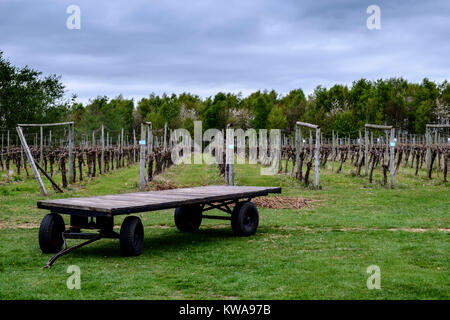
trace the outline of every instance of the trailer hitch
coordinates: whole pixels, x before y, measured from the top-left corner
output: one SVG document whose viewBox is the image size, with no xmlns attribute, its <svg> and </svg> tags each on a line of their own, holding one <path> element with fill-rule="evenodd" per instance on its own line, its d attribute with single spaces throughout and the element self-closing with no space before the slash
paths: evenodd
<svg viewBox="0 0 450 320">
<path fill-rule="evenodd" d="M 111 231 L 106 234 L 101 232 L 99 233 L 86 233 L 64 232 L 62 233 L 62 237 L 64 241 L 64 248 L 53 256 L 53 257 L 49 259 L 45 266 L 42 268 L 50 268 L 57 259 L 74 250 L 82 247 L 98 240 L 102 238 L 117 238 L 120 236 L 116 233 Z M 78 244 L 71 247 L 67 247 L 66 239 L 89 239 L 86 241 Z"/>
</svg>

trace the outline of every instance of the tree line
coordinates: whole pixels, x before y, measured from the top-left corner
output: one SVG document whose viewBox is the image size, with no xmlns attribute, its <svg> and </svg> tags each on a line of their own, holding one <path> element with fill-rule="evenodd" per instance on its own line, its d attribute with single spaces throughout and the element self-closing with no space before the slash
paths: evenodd
<svg viewBox="0 0 450 320">
<path fill-rule="evenodd" d="M 76 103 L 76 97 L 66 98 L 62 79 L 56 75 L 42 76 L 42 73 L 28 67 L 20 68 L 11 65 L 0 52 L 0 129 L 12 129 L 19 123 L 40 123 L 71 120 L 75 122 L 75 128 L 79 133 L 88 132 L 98 129 L 103 122 L 106 130 L 114 132 L 123 129 L 131 136 L 133 129 L 138 132 L 141 121 L 151 121 L 155 129 L 162 128 L 167 121 L 170 128 L 185 128 L 193 132 L 194 120 L 203 120 L 203 128 L 225 128 L 229 122 L 236 128 L 250 128 L 263 129 L 281 128 L 287 135 L 294 134 L 296 121 L 310 122 L 320 126 L 325 135 L 333 130 L 355 138 L 365 123 L 392 125 L 406 133 L 415 134 L 424 134 L 426 123 L 448 123 L 450 114 L 450 84 L 446 81 L 438 83 L 425 78 L 421 83 L 413 83 L 401 78 L 382 79 L 374 81 L 362 79 L 353 82 L 351 86 L 337 84 L 328 89 L 318 85 L 310 95 L 305 95 L 302 89 L 295 89 L 284 95 L 271 90 L 257 91 L 245 97 L 241 94 L 220 92 L 213 96 L 203 98 L 191 93 L 157 95 L 153 93 L 137 101 L 126 99 L 121 95 L 114 98 L 103 96 L 93 98 L 86 104 Z"/>
</svg>

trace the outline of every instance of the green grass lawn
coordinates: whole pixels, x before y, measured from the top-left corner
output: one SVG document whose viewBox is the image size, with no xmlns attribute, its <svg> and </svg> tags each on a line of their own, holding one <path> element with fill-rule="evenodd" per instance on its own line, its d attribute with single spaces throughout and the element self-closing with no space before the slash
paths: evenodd
<svg viewBox="0 0 450 320">
<path fill-rule="evenodd" d="M 196 234 L 182 234 L 174 227 L 172 210 L 138 214 L 143 221 L 146 233 L 143 254 L 137 257 L 121 257 L 117 240 L 104 239 L 75 251 L 57 261 L 51 269 L 41 269 L 51 255 L 41 253 L 37 239 L 39 222 L 47 212 L 36 209 L 36 201 L 43 198 L 39 193 L 36 182 L 30 178 L 0 186 L 0 299 L 264 299 L 450 299 L 450 244 L 449 240 L 450 184 L 442 182 L 442 174 L 435 173 L 433 181 L 426 179 L 423 170 L 417 178 L 413 170 L 402 168 L 397 178 L 397 187 L 393 190 L 380 186 L 381 174 L 377 171 L 373 184 L 369 184 L 366 177 L 354 177 L 354 169 L 347 165 L 339 174 L 331 171 L 330 165 L 321 171 L 321 190 L 313 190 L 287 176 L 261 176 L 257 165 L 236 165 L 236 185 L 282 186 L 284 196 L 297 196 L 315 200 L 307 209 L 260 209 L 260 226 L 256 235 L 248 238 L 234 237 L 228 221 L 206 220 Z M 132 166 L 95 178 L 73 187 L 63 195 L 52 193 L 50 198 L 112 194 L 137 190 L 138 166 Z M 215 166 L 199 165 L 181 165 L 170 169 L 157 179 L 187 186 L 224 183 Z M 381 290 L 368 290 L 366 284 L 368 276 L 366 269 L 371 265 L 378 265 L 381 271 Z M 70 275 L 66 271 L 69 265 L 78 265 L 81 269 L 81 290 L 69 290 L 65 282 Z M 123 218 L 118 218 L 115 222 L 118 229 Z"/>
</svg>

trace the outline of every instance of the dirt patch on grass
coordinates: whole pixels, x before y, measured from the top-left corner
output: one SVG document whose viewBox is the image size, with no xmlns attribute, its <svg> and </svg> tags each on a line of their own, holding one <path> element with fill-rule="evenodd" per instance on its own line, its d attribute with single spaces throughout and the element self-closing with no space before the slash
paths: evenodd
<svg viewBox="0 0 450 320">
<path fill-rule="evenodd" d="M 178 188 L 182 188 L 182 187 L 177 185 L 177 184 L 167 181 L 163 180 L 159 181 L 152 181 L 147 188 L 148 189 L 154 191 L 175 189 Z"/>
<path fill-rule="evenodd" d="M 4 221 L 0 222 L 0 230 L 9 229 L 32 229 L 39 228 L 40 225 L 35 223 L 19 223 L 3 222 Z"/>
<path fill-rule="evenodd" d="M 432 231 L 446 232 L 450 232 L 450 228 L 378 228 L 356 227 L 341 228 L 317 227 L 295 226 L 277 226 L 273 228 L 289 231 L 297 230 L 301 230 L 309 232 L 338 231 L 342 232 L 359 231 L 391 231 L 395 232 L 400 231 L 406 232 L 421 233 Z M 0 221 L 0 230 L 13 229 L 37 229 L 41 226 L 36 223 L 16 223 L 12 222 Z M 175 227 L 175 226 L 164 224 L 166 225 L 147 225 L 143 227 L 146 229 L 170 229 Z M 207 228 L 214 229 L 221 229 L 225 227 L 222 225 L 208 225 Z M 282 237 L 286 237 L 286 235 L 283 236 L 279 235 L 271 235 L 270 238 Z M 119 230 L 121 225 L 115 225 L 115 229 Z"/>
<path fill-rule="evenodd" d="M 432 231 L 446 232 L 450 232 L 450 228 L 378 228 L 356 227 L 341 228 L 321 227 L 317 227 L 295 226 L 279 226 L 274 228 L 288 231 L 297 230 L 301 230 L 310 232 L 319 231 L 327 231 L 325 232 L 334 231 L 342 232 L 359 231 L 402 231 L 407 232 L 422 233 Z"/>
<path fill-rule="evenodd" d="M 391 228 L 386 230 L 393 231 L 401 231 L 410 232 L 421 233 L 432 230 L 436 230 L 442 232 L 450 232 L 450 229 L 448 228 L 439 228 L 435 229 L 425 228 Z"/>
<path fill-rule="evenodd" d="M 309 206 L 309 205 L 313 200 L 303 198 L 295 197 L 287 197 L 276 196 L 272 197 L 258 197 L 253 199 L 252 201 L 256 206 L 260 208 L 283 209 L 301 209 Z"/>
</svg>

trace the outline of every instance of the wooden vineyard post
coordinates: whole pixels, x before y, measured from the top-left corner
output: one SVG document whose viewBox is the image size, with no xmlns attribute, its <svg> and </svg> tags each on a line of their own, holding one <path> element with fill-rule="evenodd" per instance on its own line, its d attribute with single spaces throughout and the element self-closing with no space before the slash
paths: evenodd
<svg viewBox="0 0 450 320">
<path fill-rule="evenodd" d="M 428 125 L 426 128 L 426 137 L 425 135 L 426 141 L 426 167 L 427 173 L 428 173 L 430 169 L 431 159 L 431 136 L 430 131 Z"/>
<path fill-rule="evenodd" d="M 300 164 L 300 153 L 301 143 L 300 139 L 301 139 L 300 127 L 297 123 L 296 125 L 295 139 L 296 147 L 296 167 L 298 168 Z M 298 171 L 294 168 L 293 173 L 294 171 L 294 174 Z"/>
<path fill-rule="evenodd" d="M 166 137 L 167 135 L 167 121 L 164 126 L 164 131 L 163 146 L 164 150 L 166 149 L 167 145 Z"/>
<path fill-rule="evenodd" d="M 7 134 L 7 157 L 9 156 L 10 148 L 10 132 L 8 129 Z M 10 180 L 10 171 L 8 170 L 6 170 L 6 175 L 8 183 Z"/>
<path fill-rule="evenodd" d="M 395 137 L 395 129 L 391 127 L 390 136 L 390 169 L 391 183 L 391 187 L 392 189 L 395 188 L 395 158 L 394 160 L 395 154 L 395 144 L 396 146 Z"/>
<path fill-rule="evenodd" d="M 320 140 L 321 136 L 320 129 L 317 125 L 312 124 L 298 121 L 295 125 L 300 126 L 308 127 L 308 128 L 316 130 L 316 137 L 314 153 L 315 153 L 315 182 L 314 184 L 316 189 L 320 188 L 319 187 L 319 176 L 320 172 L 319 168 L 320 148 Z M 310 149 L 310 153 L 312 153 L 312 133 L 310 129 Z M 299 131 L 299 140 L 301 140 L 301 131 Z"/>
<path fill-rule="evenodd" d="M 231 186 L 235 185 L 234 184 L 234 130 L 231 126 L 230 124 L 227 125 L 226 134 L 226 159 L 225 166 L 229 165 L 228 166 L 227 184 Z"/>
<path fill-rule="evenodd" d="M 362 149 L 361 151 L 362 147 L 361 149 L 362 139 L 361 130 L 359 130 L 358 148 L 358 160 L 361 161 L 361 153 Z"/>
<path fill-rule="evenodd" d="M 389 138 L 390 134 L 389 136 L 389 131 L 385 131 L 386 141 L 385 159 L 388 159 L 389 151 L 389 142 L 390 140 Z M 394 139 L 393 136 L 392 139 Z"/>
<path fill-rule="evenodd" d="M 73 183 L 75 182 L 74 175 L 74 151 L 74 125 L 75 124 L 71 123 L 69 125 L 69 171 L 68 169 L 69 175 L 69 183 Z"/>
<path fill-rule="evenodd" d="M 152 128 L 152 124 L 151 122 L 147 122 L 148 128 L 148 134 L 147 145 L 148 155 L 150 155 L 153 151 L 153 137 Z M 145 140 L 145 137 L 144 138 Z"/>
<path fill-rule="evenodd" d="M 104 134 L 104 124 L 102 124 L 101 127 L 101 167 L 103 172 L 99 172 L 102 173 L 106 172 L 105 171 L 105 162 L 104 151 L 105 147 Z"/>
<path fill-rule="evenodd" d="M 320 148 L 320 128 L 317 128 L 316 130 L 316 134 L 315 153 L 315 188 L 318 189 L 319 187 L 319 166 Z"/>
<path fill-rule="evenodd" d="M 43 165 L 43 128 L 44 127 L 40 126 L 40 156 L 39 163 L 42 167 Z"/>
<path fill-rule="evenodd" d="M 124 165 L 123 146 L 124 148 L 124 130 L 125 129 L 121 128 L 121 132 L 120 139 L 121 143 L 120 144 L 120 155 L 121 167 L 125 166 Z"/>
<path fill-rule="evenodd" d="M 332 130 L 332 145 L 331 158 L 332 168 L 332 172 L 334 172 L 334 160 L 335 144 L 335 137 L 334 130 Z"/>
<path fill-rule="evenodd" d="M 309 130 L 309 144 L 310 154 L 312 154 L 313 147 L 312 145 L 313 141 L 312 134 L 311 130 Z"/>
<path fill-rule="evenodd" d="M 49 195 L 48 194 L 37 168 L 26 141 L 23 135 L 22 128 L 19 126 L 16 128 L 22 145 L 25 150 L 26 155 L 29 163 L 35 176 L 42 194 L 45 196 Z"/>
<path fill-rule="evenodd" d="M 145 125 L 141 123 L 141 140 L 139 141 L 140 147 L 140 161 L 139 182 L 139 191 L 143 191 L 146 185 L 145 176 L 145 172 L 146 152 L 146 144 L 145 139 L 146 135 L 145 130 Z"/>
<path fill-rule="evenodd" d="M 368 138 L 368 133 L 367 129 L 377 129 L 385 131 L 386 139 L 386 148 L 381 147 L 381 151 L 386 156 L 383 158 L 387 159 L 390 151 L 390 160 L 391 182 L 391 187 L 394 188 L 395 170 L 394 164 L 395 160 L 394 158 L 395 154 L 395 129 L 391 126 L 381 125 L 369 124 L 365 124 L 366 155 L 365 164 L 366 162 L 366 171 L 368 168 L 367 150 Z M 380 144 L 380 138 L 377 139 L 377 144 Z M 386 168 L 389 168 L 388 164 L 386 164 Z M 383 159 L 383 166 L 385 165 Z M 372 130 L 371 133 L 372 135 Z"/>
<path fill-rule="evenodd" d="M 7 134 L 7 157 L 9 157 L 10 153 L 10 132 L 8 129 Z M 10 180 L 10 170 L 7 169 L 6 172 L 6 176 L 8 183 Z"/>
<path fill-rule="evenodd" d="M 367 177 L 368 173 L 368 167 L 369 161 L 368 157 L 369 145 L 369 141 L 367 128 L 364 128 L 365 134 L 365 147 L 364 154 L 365 160 L 364 158 L 365 170 L 365 174 Z"/>
<path fill-rule="evenodd" d="M 22 145 L 21 146 L 21 153 L 20 164 L 18 165 L 24 165 L 24 158 L 23 151 L 24 149 Z"/>
<path fill-rule="evenodd" d="M 135 129 L 133 129 L 133 162 L 136 163 L 136 138 Z"/>
<path fill-rule="evenodd" d="M 430 129 L 431 128 L 450 128 L 450 124 L 446 123 L 448 124 L 427 124 L 426 127 L 426 133 L 425 137 L 426 145 L 426 163 L 427 173 L 431 179 L 431 169 L 432 171 L 431 164 L 431 147 L 433 143 L 431 134 Z M 434 143 L 438 145 L 438 137 L 436 131 L 435 133 L 435 139 Z"/>
</svg>

